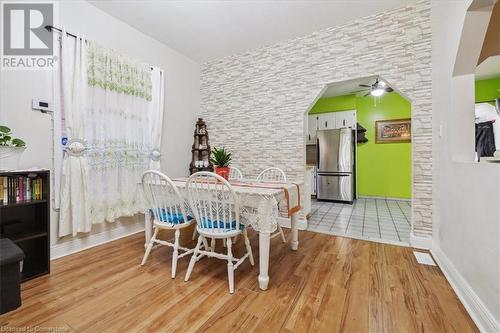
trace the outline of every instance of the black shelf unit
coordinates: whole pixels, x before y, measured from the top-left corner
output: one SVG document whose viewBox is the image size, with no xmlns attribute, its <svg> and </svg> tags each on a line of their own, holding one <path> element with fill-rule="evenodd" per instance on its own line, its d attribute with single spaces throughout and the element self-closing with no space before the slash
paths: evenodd
<svg viewBox="0 0 500 333">
<path fill-rule="evenodd" d="M 22 281 L 26 281 L 42 275 L 49 274 L 50 270 L 50 172 L 47 170 L 39 170 L 33 171 L 20 171 L 4 172 L 0 171 L 0 177 L 8 177 L 13 178 L 26 177 L 29 179 L 41 179 L 42 184 L 41 199 L 37 200 L 20 200 L 17 202 L 7 202 L 4 200 L 0 202 L 0 238 L 9 238 L 24 251 L 25 257 L 23 262 Z M 2 187 L 0 197 L 3 198 L 3 193 L 4 189 Z"/>
</svg>

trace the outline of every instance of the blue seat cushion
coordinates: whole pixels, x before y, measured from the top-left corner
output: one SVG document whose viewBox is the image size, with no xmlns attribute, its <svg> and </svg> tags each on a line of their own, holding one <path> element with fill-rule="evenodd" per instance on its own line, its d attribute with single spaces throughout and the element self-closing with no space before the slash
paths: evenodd
<svg viewBox="0 0 500 333">
<path fill-rule="evenodd" d="M 168 212 L 167 210 L 163 209 L 159 209 L 157 210 L 158 216 L 161 222 L 165 222 L 173 224 L 180 224 L 185 222 L 185 221 L 184 217 L 180 211 L 178 214 Z M 189 221 L 193 219 L 194 218 L 188 215 L 187 217 L 187 221 Z M 153 214 L 153 209 L 150 209 L 150 213 Z"/>
<path fill-rule="evenodd" d="M 200 226 L 202 228 L 211 229 L 216 228 L 232 230 L 236 230 L 236 221 L 232 221 L 231 223 L 225 223 L 222 221 L 214 221 L 204 218 L 206 219 L 202 219 Z M 242 230 L 246 227 L 240 223 L 239 226 L 239 230 Z"/>
</svg>

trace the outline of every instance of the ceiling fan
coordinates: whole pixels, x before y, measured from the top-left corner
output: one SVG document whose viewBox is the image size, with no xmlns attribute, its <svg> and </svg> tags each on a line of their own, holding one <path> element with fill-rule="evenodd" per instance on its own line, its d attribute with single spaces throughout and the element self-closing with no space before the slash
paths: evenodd
<svg viewBox="0 0 500 333">
<path fill-rule="evenodd" d="M 363 96 L 366 96 L 371 95 L 377 97 L 387 92 L 392 92 L 393 88 L 389 87 L 385 82 L 380 80 L 377 78 L 375 82 L 372 85 L 360 84 L 361 87 L 370 88 L 370 91 Z"/>
</svg>

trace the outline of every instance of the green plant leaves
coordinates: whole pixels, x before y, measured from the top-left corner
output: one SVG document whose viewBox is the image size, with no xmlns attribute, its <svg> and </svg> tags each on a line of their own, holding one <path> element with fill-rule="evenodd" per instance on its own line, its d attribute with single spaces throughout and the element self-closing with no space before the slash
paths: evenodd
<svg viewBox="0 0 500 333">
<path fill-rule="evenodd" d="M 26 143 L 22 140 L 18 138 L 16 138 L 12 140 L 12 144 L 17 147 L 25 147 L 26 145 Z"/>
<path fill-rule="evenodd" d="M 230 152 L 226 151 L 225 147 L 221 147 L 223 148 L 213 148 L 211 162 L 215 165 L 219 167 L 228 167 L 232 159 L 231 154 Z"/>
<path fill-rule="evenodd" d="M 8 146 L 21 147 L 25 147 L 26 145 L 25 141 L 21 139 L 17 138 L 12 138 L 11 134 L 11 130 L 10 128 L 6 126 L 0 125 L 0 146 Z"/>
<path fill-rule="evenodd" d="M 4 134 L 9 134 L 11 130 L 11 129 L 5 126 L 1 125 L 0 126 L 0 132 Z"/>
</svg>

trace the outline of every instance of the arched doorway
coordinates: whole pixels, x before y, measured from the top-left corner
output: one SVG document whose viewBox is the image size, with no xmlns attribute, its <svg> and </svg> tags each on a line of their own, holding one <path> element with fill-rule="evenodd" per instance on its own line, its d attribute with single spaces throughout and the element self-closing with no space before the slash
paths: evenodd
<svg viewBox="0 0 500 333">
<path fill-rule="evenodd" d="M 308 230 L 329 234 L 401 245 L 409 245 L 412 220 L 411 208 L 412 186 L 411 101 L 383 78 L 375 75 L 326 84 L 304 116 L 304 127 L 306 146 L 306 183 L 309 184 L 312 195 L 308 224 Z M 327 165 L 324 161 L 332 157 L 335 161 L 343 159 L 334 142 L 330 145 L 323 139 L 324 135 L 339 135 L 347 129 L 352 129 L 352 173 L 339 173 L 336 166 Z"/>
</svg>

